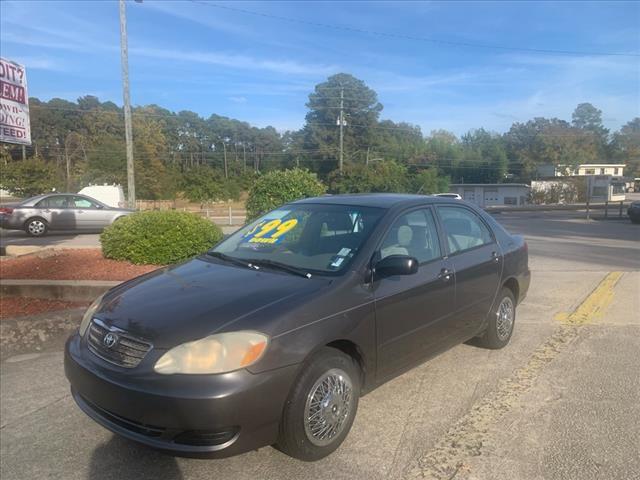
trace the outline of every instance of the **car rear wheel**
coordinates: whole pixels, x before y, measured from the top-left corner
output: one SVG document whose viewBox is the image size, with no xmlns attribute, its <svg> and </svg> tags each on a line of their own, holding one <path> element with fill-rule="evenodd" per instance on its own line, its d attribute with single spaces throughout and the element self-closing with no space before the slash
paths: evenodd
<svg viewBox="0 0 640 480">
<path fill-rule="evenodd" d="M 491 349 L 500 349 L 506 346 L 509 342 L 513 332 L 516 316 L 516 301 L 513 293 L 509 288 L 503 287 L 497 298 L 489 317 L 488 327 L 478 340 L 480 346 Z"/>
<path fill-rule="evenodd" d="M 304 461 L 313 461 L 321 459 L 336 450 L 345 439 L 355 418 L 360 394 L 360 371 L 355 361 L 349 356 L 336 349 L 326 347 L 318 352 L 307 362 L 293 388 L 285 406 L 281 423 L 279 437 L 276 447 L 288 455 Z"/>
<path fill-rule="evenodd" d="M 39 237 L 43 236 L 47 233 L 48 227 L 47 223 L 44 219 L 38 218 L 33 218 L 25 222 L 25 232 L 29 235 L 35 237 Z"/>
</svg>

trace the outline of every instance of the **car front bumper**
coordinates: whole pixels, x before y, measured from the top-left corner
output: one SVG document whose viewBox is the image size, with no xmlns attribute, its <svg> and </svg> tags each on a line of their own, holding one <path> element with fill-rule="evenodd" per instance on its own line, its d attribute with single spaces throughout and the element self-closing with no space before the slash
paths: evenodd
<svg viewBox="0 0 640 480">
<path fill-rule="evenodd" d="M 91 418 L 114 433 L 173 455 L 212 458 L 221 458 L 242 453 L 275 443 L 278 433 L 280 419 L 285 402 L 299 367 L 295 365 L 257 374 L 244 370 L 218 375 L 161 375 L 153 373 L 134 373 L 135 369 L 129 370 L 109 365 L 83 347 L 80 336 L 76 334 L 67 341 L 65 352 L 65 374 L 70 382 L 73 396 L 79 407 Z"/>
</svg>

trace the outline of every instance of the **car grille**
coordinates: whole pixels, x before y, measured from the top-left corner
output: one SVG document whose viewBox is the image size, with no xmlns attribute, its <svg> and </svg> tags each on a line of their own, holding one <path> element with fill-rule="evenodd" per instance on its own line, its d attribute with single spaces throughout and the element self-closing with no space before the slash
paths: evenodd
<svg viewBox="0 0 640 480">
<path fill-rule="evenodd" d="M 127 368 L 132 368 L 137 366 L 152 347 L 150 343 L 144 341 L 133 337 L 120 329 L 110 328 L 97 319 L 93 319 L 89 328 L 87 339 L 89 350 L 99 357 L 113 364 Z M 113 340 L 113 344 L 110 342 L 104 340 Z M 110 334 L 112 335 L 107 339 L 106 337 Z"/>
</svg>

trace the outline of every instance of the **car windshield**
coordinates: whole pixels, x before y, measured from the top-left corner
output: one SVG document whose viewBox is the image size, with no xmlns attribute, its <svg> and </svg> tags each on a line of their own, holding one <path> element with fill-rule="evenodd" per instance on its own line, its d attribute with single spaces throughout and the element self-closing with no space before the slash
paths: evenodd
<svg viewBox="0 0 640 480">
<path fill-rule="evenodd" d="M 211 251 L 221 257 L 233 261 L 241 260 L 257 265 L 272 266 L 276 265 L 292 267 L 303 272 L 326 274 L 343 271 L 357 253 L 384 212 L 383 209 L 370 207 L 320 204 L 286 205 L 270 212 L 238 231 Z"/>
</svg>

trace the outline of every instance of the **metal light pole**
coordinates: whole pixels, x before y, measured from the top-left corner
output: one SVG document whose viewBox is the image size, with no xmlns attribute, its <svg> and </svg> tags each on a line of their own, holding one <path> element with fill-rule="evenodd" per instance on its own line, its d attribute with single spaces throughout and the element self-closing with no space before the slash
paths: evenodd
<svg viewBox="0 0 640 480">
<path fill-rule="evenodd" d="M 134 166 L 132 136 L 132 125 L 130 99 L 129 84 L 128 59 L 128 46 L 127 37 L 125 0 L 119 0 L 120 28 L 121 50 L 122 84 L 123 82 L 123 105 L 125 125 L 126 154 L 127 160 L 127 180 L 128 200 L 129 208 L 135 209 L 136 204 Z"/>
<path fill-rule="evenodd" d="M 339 127 L 340 125 L 339 134 L 339 170 L 342 174 L 343 170 L 343 135 L 344 117 L 343 110 L 344 106 L 343 102 L 344 98 L 343 96 L 344 90 L 341 86 L 340 95 L 340 104 Z"/>
</svg>

